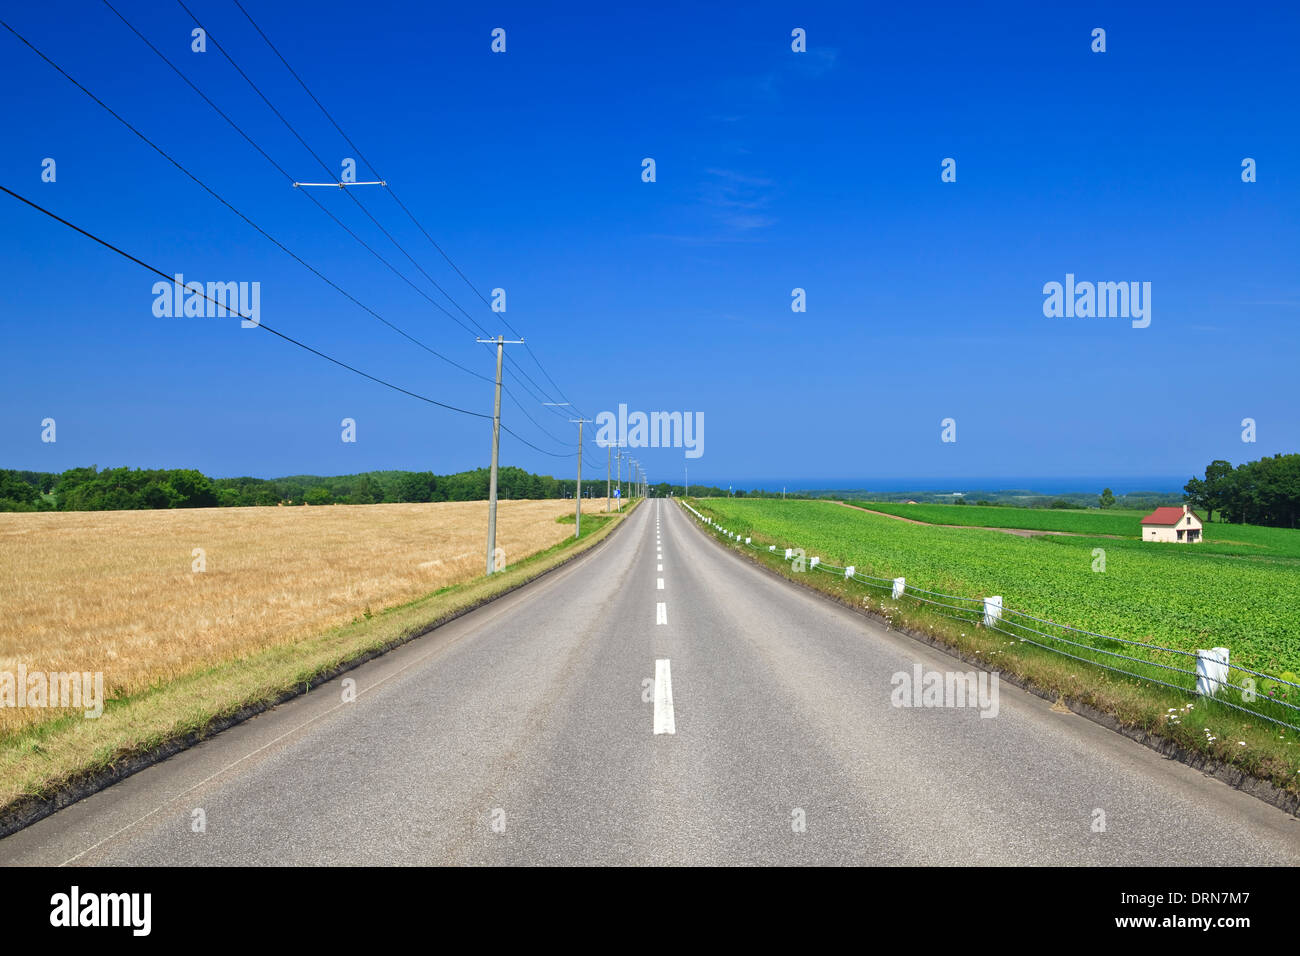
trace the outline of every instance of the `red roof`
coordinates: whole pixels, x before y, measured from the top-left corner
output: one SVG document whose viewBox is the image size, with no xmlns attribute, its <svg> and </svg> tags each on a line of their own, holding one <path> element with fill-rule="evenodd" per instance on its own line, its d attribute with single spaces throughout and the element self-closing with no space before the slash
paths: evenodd
<svg viewBox="0 0 1300 956">
<path fill-rule="evenodd" d="M 1140 520 L 1142 525 L 1152 525 L 1169 526 L 1178 524 L 1184 516 L 1184 512 L 1181 507 L 1171 506 L 1163 506 L 1155 509 L 1152 513 Z"/>
</svg>

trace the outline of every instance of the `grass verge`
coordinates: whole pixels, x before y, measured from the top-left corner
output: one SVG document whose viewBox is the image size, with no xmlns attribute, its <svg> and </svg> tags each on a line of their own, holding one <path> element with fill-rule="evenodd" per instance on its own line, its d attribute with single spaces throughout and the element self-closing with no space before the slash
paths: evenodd
<svg viewBox="0 0 1300 956">
<path fill-rule="evenodd" d="M 0 837 L 14 831 L 129 774 L 303 692 L 533 580 L 598 545 L 636 508 L 634 502 L 620 514 L 585 514 L 580 538 L 567 540 L 535 554 L 499 573 L 443 588 L 424 597 L 369 614 L 328 632 L 193 672 L 127 697 L 108 700 L 98 720 L 65 715 L 0 738 Z"/>
<path fill-rule="evenodd" d="M 1294 741 L 1299 734 L 1228 708 L 1209 699 L 1116 674 L 1020 641 L 979 624 L 954 621 L 933 608 L 905 598 L 895 602 L 887 592 L 838 575 L 812 570 L 795 573 L 783 558 L 783 550 L 796 544 L 748 530 L 758 550 L 723 536 L 716 527 L 698 526 L 721 545 L 736 551 L 780 577 L 819 592 L 886 625 L 987 669 L 1039 696 L 1062 704 L 1180 761 L 1210 773 L 1293 814 L 1300 815 L 1300 748 Z M 709 506 L 708 499 L 691 499 L 689 503 L 703 514 L 727 525 L 727 516 Z M 777 545 L 777 554 L 765 550 L 770 545 Z"/>
</svg>

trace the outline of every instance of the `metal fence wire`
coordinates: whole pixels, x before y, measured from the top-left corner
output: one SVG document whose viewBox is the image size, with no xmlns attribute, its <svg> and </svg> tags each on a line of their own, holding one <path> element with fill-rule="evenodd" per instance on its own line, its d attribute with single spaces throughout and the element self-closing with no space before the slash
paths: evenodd
<svg viewBox="0 0 1300 956">
<path fill-rule="evenodd" d="M 1209 654 L 1181 650 L 1077 628 L 1002 606 L 990 616 L 984 599 L 927 590 L 905 583 L 895 596 L 895 579 L 862 574 L 843 567 L 805 557 L 806 567 L 887 592 L 895 600 L 908 599 L 930 607 L 942 617 L 999 632 L 1015 641 L 1151 684 L 1183 692 L 1284 727 L 1300 730 L 1300 684 L 1224 661 Z M 724 528 L 684 501 L 680 502 L 704 525 L 756 551 L 773 553 L 783 560 L 795 560 L 796 554 L 787 559 L 784 546 L 754 543 L 752 537 Z M 1203 658 L 1218 668 L 1197 672 L 1197 661 Z M 1285 692 L 1297 700 L 1293 701 L 1275 695 Z"/>
</svg>

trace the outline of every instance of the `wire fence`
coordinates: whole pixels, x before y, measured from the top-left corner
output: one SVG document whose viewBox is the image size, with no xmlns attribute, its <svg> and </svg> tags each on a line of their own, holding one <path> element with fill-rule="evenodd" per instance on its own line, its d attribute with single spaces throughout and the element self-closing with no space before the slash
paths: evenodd
<svg viewBox="0 0 1300 956">
<path fill-rule="evenodd" d="M 1017 642 L 1147 683 L 1171 689 L 1285 727 L 1300 730 L 1300 684 L 1233 664 L 1226 648 L 1186 651 L 1104 634 L 1059 623 L 1003 606 L 1000 597 L 971 597 L 928 590 L 907 583 L 905 577 L 888 578 L 859 573 L 854 566 L 841 567 L 807 555 L 804 549 L 757 543 L 751 537 L 724 527 L 682 500 L 697 520 L 717 533 L 755 551 L 771 554 L 784 561 L 803 562 L 796 570 L 823 573 L 888 593 L 896 603 L 906 599 L 926 606 L 938 616 L 1001 633 Z"/>
</svg>

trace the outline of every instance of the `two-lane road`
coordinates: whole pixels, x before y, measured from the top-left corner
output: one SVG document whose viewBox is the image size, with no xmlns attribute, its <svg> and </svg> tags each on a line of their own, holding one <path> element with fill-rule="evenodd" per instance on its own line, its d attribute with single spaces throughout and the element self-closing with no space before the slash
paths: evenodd
<svg viewBox="0 0 1300 956">
<path fill-rule="evenodd" d="M 966 671 L 970 667 L 770 576 L 708 540 L 673 501 L 647 501 L 604 546 L 535 583 L 0 841 L 0 861 L 11 863 L 142 864 L 733 863 L 1300 864 L 1299 820 L 1004 683 L 996 718 L 972 708 L 898 708 L 891 705 L 892 675 L 913 670 Z M 356 680 L 356 702 L 343 702 L 343 679 Z"/>
</svg>

